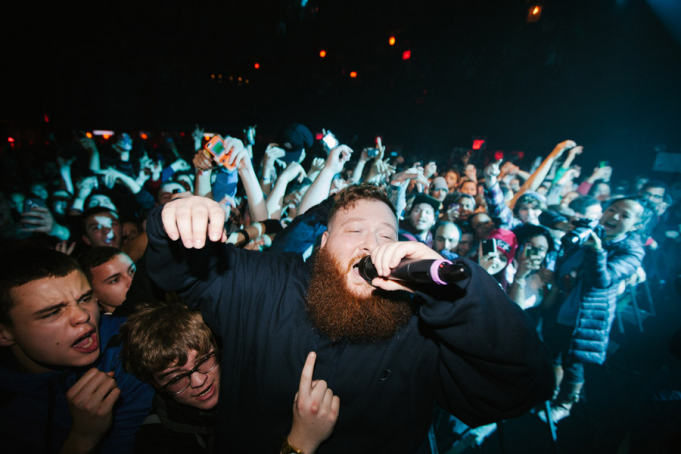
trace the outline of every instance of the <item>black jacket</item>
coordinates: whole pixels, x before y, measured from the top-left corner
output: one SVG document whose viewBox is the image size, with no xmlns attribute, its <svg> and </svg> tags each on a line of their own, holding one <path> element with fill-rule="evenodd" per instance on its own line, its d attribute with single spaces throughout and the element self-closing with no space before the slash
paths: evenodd
<svg viewBox="0 0 681 454">
<path fill-rule="evenodd" d="M 319 447 L 318 453 L 370 452 L 375 453 L 407 453 L 416 451 L 427 433 L 435 401 L 471 426 L 519 416 L 552 394 L 553 376 L 548 355 L 529 318 L 506 296 L 494 279 L 468 259 L 459 259 L 471 269 L 471 277 L 442 291 L 437 297 L 417 291 L 416 298 L 422 304 L 419 313 L 389 341 L 372 343 L 331 342 L 312 326 L 306 312 L 305 294 L 309 281 L 309 268 L 299 257 L 240 250 L 230 245 L 210 243 L 201 250 L 185 249 L 180 241 L 170 242 L 162 228 L 160 208 L 152 211 L 148 221 L 148 268 L 150 276 L 167 290 L 176 290 L 189 304 L 200 308 L 207 323 L 223 338 L 221 385 L 216 434 L 216 452 L 274 453 L 291 428 L 293 403 L 307 353 L 317 351 L 314 379 L 324 379 L 341 401 L 339 418 L 331 437 Z"/>
<path fill-rule="evenodd" d="M 134 442 L 134 453 L 194 454 L 208 453 L 212 452 L 216 415 L 216 411 L 204 411 L 194 407 L 180 404 L 167 396 L 157 393 L 154 397 L 152 410 L 137 433 Z"/>
</svg>

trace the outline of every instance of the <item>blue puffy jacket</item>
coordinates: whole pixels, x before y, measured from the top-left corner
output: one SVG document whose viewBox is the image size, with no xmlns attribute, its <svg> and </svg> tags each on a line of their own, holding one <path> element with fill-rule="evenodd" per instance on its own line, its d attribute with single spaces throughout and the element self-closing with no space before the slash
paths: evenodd
<svg viewBox="0 0 681 454">
<path fill-rule="evenodd" d="M 569 352 L 583 363 L 603 364 L 606 357 L 610 331 L 615 316 L 617 296 L 620 282 L 634 274 L 639 267 L 645 254 L 642 244 L 636 235 L 629 235 L 620 241 L 604 242 L 602 250 L 596 251 L 588 247 L 583 248 L 584 257 L 574 290 L 580 292 L 579 297 L 566 302 L 559 315 L 559 322 L 564 323 L 561 318 L 565 319 L 565 313 L 576 312 L 576 321 Z M 578 247 L 566 255 L 565 259 L 579 251 Z"/>
</svg>

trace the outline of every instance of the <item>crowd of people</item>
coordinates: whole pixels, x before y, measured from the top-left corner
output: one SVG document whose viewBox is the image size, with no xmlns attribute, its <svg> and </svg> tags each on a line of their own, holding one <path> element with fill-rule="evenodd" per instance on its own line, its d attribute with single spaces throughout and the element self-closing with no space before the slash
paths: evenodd
<svg viewBox="0 0 681 454">
<path fill-rule="evenodd" d="M 294 122 L 282 130 L 273 143 L 262 143 L 254 125 L 244 130 L 242 138 L 207 134 L 197 126 L 191 137 L 160 135 L 153 145 L 122 132 L 106 140 L 78 131 L 70 143 L 27 154 L 30 145 L 18 143 L 2 150 L 3 181 L 0 196 L 0 246 L 4 258 L 0 278 L 0 439 L 9 452 L 219 452 L 235 449 L 250 452 L 438 452 L 452 437 L 482 440 L 499 421 L 534 412 L 539 419 L 556 423 L 568 417 L 586 381 L 584 365 L 605 363 L 611 331 L 623 290 L 649 275 L 672 282 L 678 273 L 681 220 L 680 188 L 640 175 L 630 182 L 612 179 L 616 172 L 606 161 L 587 173 L 577 163 L 589 150 L 571 140 L 561 142 L 544 158 L 531 163 L 495 160 L 465 152 L 452 153 L 444 162 L 391 150 L 378 139 L 360 152 L 340 143 L 328 130 L 318 142 L 306 126 Z M 466 275 L 456 282 L 426 284 L 397 280 L 390 272 L 406 260 L 439 260 L 462 265 Z M 360 258 L 370 255 L 379 277 L 367 280 L 357 269 Z"/>
</svg>

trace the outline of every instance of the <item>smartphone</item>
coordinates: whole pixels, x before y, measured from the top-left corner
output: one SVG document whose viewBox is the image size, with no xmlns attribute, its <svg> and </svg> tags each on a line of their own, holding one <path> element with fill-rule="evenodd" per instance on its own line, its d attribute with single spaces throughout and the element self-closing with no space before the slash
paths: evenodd
<svg viewBox="0 0 681 454">
<path fill-rule="evenodd" d="M 373 149 L 368 149 L 367 151 L 367 155 L 369 158 L 373 158 L 378 156 L 379 152 L 379 150 L 375 148 Z"/>
<path fill-rule="evenodd" d="M 482 256 L 496 255 L 497 253 L 497 246 L 496 239 L 487 239 L 482 241 Z"/>
<path fill-rule="evenodd" d="M 229 165 L 229 160 L 231 156 L 231 150 L 226 150 L 224 147 L 224 143 L 223 138 L 219 135 L 214 135 L 206 144 L 204 148 L 214 157 L 217 162 L 218 162 L 230 171 L 235 170 L 235 165 Z"/>
<path fill-rule="evenodd" d="M 46 207 L 46 203 L 45 200 L 38 198 L 29 198 L 24 200 L 23 211 L 24 213 L 27 212 L 31 211 L 32 207 L 36 206 L 39 207 Z"/>
<path fill-rule="evenodd" d="M 330 132 L 328 132 L 322 139 L 322 140 L 326 147 L 330 150 L 336 148 L 339 144 L 339 142 L 334 135 Z"/>
<path fill-rule="evenodd" d="M 540 252 L 539 253 L 539 248 L 530 245 L 525 249 L 526 257 L 538 256 Z"/>
</svg>

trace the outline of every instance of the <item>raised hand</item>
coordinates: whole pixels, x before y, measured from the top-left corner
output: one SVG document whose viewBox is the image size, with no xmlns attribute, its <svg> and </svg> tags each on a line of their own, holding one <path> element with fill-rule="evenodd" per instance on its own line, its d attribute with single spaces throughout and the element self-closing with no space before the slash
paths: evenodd
<svg viewBox="0 0 681 454">
<path fill-rule="evenodd" d="M 339 397 L 335 396 L 324 380 L 312 380 L 316 357 L 316 353 L 310 352 L 306 360 L 301 376 L 298 392 L 294 398 L 293 411 L 293 423 L 291 431 L 287 438 L 289 444 L 307 454 L 314 453 L 321 443 L 329 437 L 332 433 L 339 415 L 340 403 Z"/>
<path fill-rule="evenodd" d="M 303 168 L 299 163 L 295 162 L 291 162 L 281 174 L 280 178 L 287 182 L 294 181 L 292 180 L 296 179 L 300 182 L 307 176 Z"/>
<path fill-rule="evenodd" d="M 34 206 L 28 211 L 26 211 L 21 214 L 23 227 L 22 226 L 22 231 L 43 233 L 47 234 L 51 234 L 56 225 L 54 218 L 48 208 L 44 207 Z"/>
<path fill-rule="evenodd" d="M 551 155 L 554 159 L 560 157 L 563 153 L 565 150 L 570 149 L 576 147 L 577 143 L 572 140 L 565 140 L 555 146 L 553 151 L 552 151 Z"/>
<path fill-rule="evenodd" d="M 177 159 L 176 161 L 171 164 L 171 168 L 176 172 L 186 171 L 191 169 L 191 167 L 185 160 L 181 159 Z"/>
<path fill-rule="evenodd" d="M 92 191 L 98 187 L 98 181 L 96 176 L 91 176 L 84 178 L 78 182 L 76 186 L 78 191 L 77 194 L 77 198 L 85 200 L 84 199 L 88 197 Z"/>
<path fill-rule="evenodd" d="M 435 162 L 431 161 L 425 166 L 424 170 L 424 174 L 426 178 L 429 178 L 433 176 L 437 171 L 437 165 Z"/>
<path fill-rule="evenodd" d="M 197 123 L 195 126 L 195 130 L 192 133 L 192 138 L 195 140 L 201 140 L 203 137 L 204 132 L 204 128 L 200 128 Z"/>
<path fill-rule="evenodd" d="M 81 132 L 82 136 L 78 140 L 81 146 L 90 154 L 96 153 L 98 152 L 97 147 L 95 142 L 93 138 L 88 138 L 85 134 Z"/>
<path fill-rule="evenodd" d="M 318 173 L 323 169 L 325 164 L 325 160 L 322 158 L 318 157 L 313 159 L 312 163 L 309 170 L 308 171 L 308 175 Z"/>
<path fill-rule="evenodd" d="M 276 144 L 271 144 L 267 147 L 263 161 L 263 169 L 269 169 L 273 168 L 275 163 L 279 163 L 284 168 L 286 164 L 280 159 L 285 156 L 285 150 Z"/>
<path fill-rule="evenodd" d="M 541 264 L 541 258 L 535 255 L 533 256 L 529 254 L 533 244 L 525 244 L 523 253 L 518 263 L 518 268 L 516 273 L 516 277 L 521 279 L 525 278 L 533 271 L 539 271 Z"/>
<path fill-rule="evenodd" d="M 509 161 L 507 161 L 501 166 L 500 173 L 498 177 L 498 179 L 502 179 L 505 175 L 516 175 L 519 171 L 520 170 L 518 166 L 514 164 Z"/>
<path fill-rule="evenodd" d="M 244 170 L 252 166 L 250 158 L 250 154 L 239 139 L 230 137 L 224 140 L 224 146 L 227 151 L 231 153 L 226 163 L 229 168 L 235 168 L 238 170 Z"/>
<path fill-rule="evenodd" d="M 328 157 L 326 161 L 325 168 L 332 170 L 334 174 L 339 173 L 343 170 L 344 165 L 348 162 L 351 157 L 353 150 L 346 145 L 339 145 L 339 146 L 331 150 Z"/>
<path fill-rule="evenodd" d="M 110 189 L 113 188 L 117 180 L 121 177 L 122 173 L 110 167 L 109 169 L 97 171 L 96 174 L 102 176 L 104 179 L 104 183 L 106 187 Z"/>
<path fill-rule="evenodd" d="M 224 230 L 225 212 L 219 203 L 205 197 L 193 196 L 188 193 L 176 194 L 172 201 L 164 205 L 162 213 L 162 220 L 164 228 L 169 238 L 174 241 L 181 239 L 185 248 L 203 248 L 207 237 L 214 242 L 225 242 L 227 238 Z"/>
<path fill-rule="evenodd" d="M 254 145 L 255 144 L 255 140 L 257 124 L 252 126 L 247 127 L 249 128 L 243 130 L 246 144 L 250 145 Z"/>
<path fill-rule="evenodd" d="M 211 155 L 203 149 L 197 152 L 193 158 L 192 163 L 197 170 L 201 172 L 211 170 L 215 165 Z"/>
<path fill-rule="evenodd" d="M 491 188 L 496 183 L 499 176 L 501 172 L 500 165 L 503 160 L 499 160 L 491 163 L 484 169 L 485 183 L 485 187 Z"/>
</svg>

